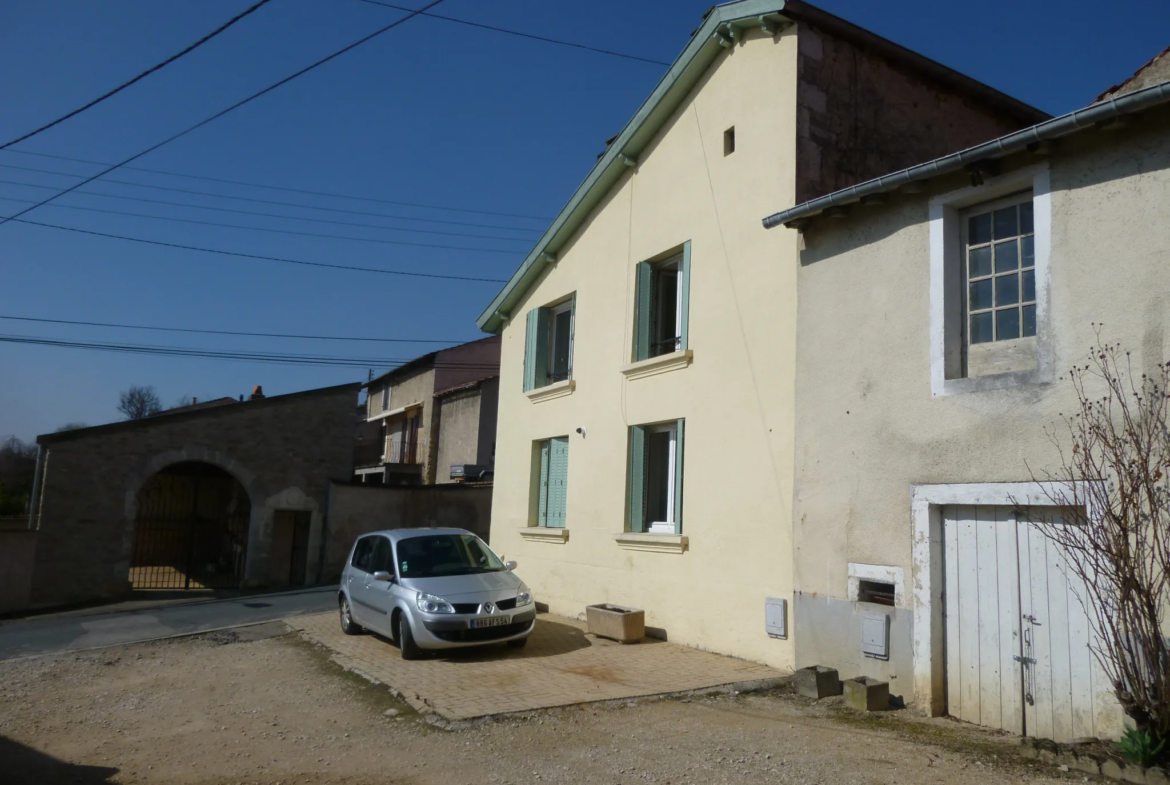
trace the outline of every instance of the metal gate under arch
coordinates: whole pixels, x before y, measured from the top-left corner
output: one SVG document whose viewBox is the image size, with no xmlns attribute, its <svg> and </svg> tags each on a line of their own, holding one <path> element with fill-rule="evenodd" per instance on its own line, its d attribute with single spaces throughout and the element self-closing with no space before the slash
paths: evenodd
<svg viewBox="0 0 1170 785">
<path fill-rule="evenodd" d="M 150 478 L 139 491 L 130 574 L 132 589 L 221 589 L 238 588 L 242 580 L 246 554 L 251 505 L 245 488 L 229 473 L 211 464 L 196 462 L 184 462 L 167 467 Z"/>
</svg>

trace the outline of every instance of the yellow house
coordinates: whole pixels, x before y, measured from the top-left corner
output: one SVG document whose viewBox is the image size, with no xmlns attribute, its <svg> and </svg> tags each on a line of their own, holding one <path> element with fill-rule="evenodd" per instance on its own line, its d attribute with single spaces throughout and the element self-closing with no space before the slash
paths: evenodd
<svg viewBox="0 0 1170 785">
<path fill-rule="evenodd" d="M 643 608 L 651 635 L 788 669 L 795 664 L 790 604 L 793 596 L 793 511 L 798 240 L 794 233 L 765 230 L 759 217 L 817 196 L 1042 121 L 1045 114 L 807 4 L 780 0 L 742 0 L 712 8 L 662 80 L 592 169 L 526 259 L 477 321 L 482 330 L 502 336 L 497 448 L 491 538 L 494 549 L 519 562 L 525 579 L 552 612 L 578 617 L 590 603 L 612 603 Z"/>
</svg>

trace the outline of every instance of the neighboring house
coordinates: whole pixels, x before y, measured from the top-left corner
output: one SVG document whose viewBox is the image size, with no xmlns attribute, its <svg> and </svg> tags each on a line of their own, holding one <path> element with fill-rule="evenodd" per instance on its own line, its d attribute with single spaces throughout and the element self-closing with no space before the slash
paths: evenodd
<svg viewBox="0 0 1170 785">
<path fill-rule="evenodd" d="M 496 384 L 499 368 L 500 339 L 492 337 L 426 354 L 368 382 L 363 423 L 359 421 L 355 459 L 355 480 L 365 483 L 400 485 L 432 484 L 452 481 L 451 464 L 475 466 L 476 479 L 491 468 L 494 449 Z M 447 397 L 458 392 L 463 405 L 447 404 Z M 453 431 L 445 446 L 441 435 L 443 428 Z"/>
<path fill-rule="evenodd" d="M 1046 428 L 1061 438 L 1060 414 L 1076 411 L 1076 397 L 1068 375 L 1100 337 L 1131 352 L 1133 374 L 1151 372 L 1169 359 L 1170 299 L 1170 81 L 1151 84 L 1150 69 L 1170 80 L 1169 60 L 1161 56 L 1099 103 L 1000 139 L 831 194 L 765 219 L 773 233 L 794 244 L 801 237 L 796 357 L 795 614 L 796 665 L 821 664 L 890 681 L 891 690 L 929 711 L 996 728 L 1063 741 L 1122 732 L 1122 713 L 1089 646 L 1092 636 L 1079 584 L 1052 546 L 1019 508 L 1039 505 L 1059 517 L 1039 479 L 1062 463 Z"/>
<path fill-rule="evenodd" d="M 744 0 L 712 8 L 668 73 L 603 155 L 514 275 L 479 318 L 480 328 L 502 336 L 497 463 L 492 516 L 492 548 L 521 563 L 526 580 L 553 612 L 577 616 L 587 604 L 609 602 L 643 608 L 652 633 L 683 643 L 789 668 L 798 660 L 784 612 L 794 590 L 792 534 L 799 239 L 795 233 L 765 230 L 759 218 L 776 209 L 1039 122 L 1048 116 L 986 86 L 801 2 Z"/>
</svg>

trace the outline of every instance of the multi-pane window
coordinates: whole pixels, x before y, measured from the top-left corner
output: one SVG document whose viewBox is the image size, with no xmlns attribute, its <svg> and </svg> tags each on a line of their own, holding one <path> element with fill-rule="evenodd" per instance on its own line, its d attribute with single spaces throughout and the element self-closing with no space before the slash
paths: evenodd
<svg viewBox="0 0 1170 785">
<path fill-rule="evenodd" d="M 633 360 L 638 361 L 687 349 L 688 335 L 690 245 L 688 241 L 679 253 L 657 262 L 640 262 L 637 267 L 635 322 Z"/>
<path fill-rule="evenodd" d="M 567 490 L 568 437 L 559 437 L 539 442 L 539 473 L 536 484 L 537 502 L 537 525 L 552 528 L 564 528 L 566 524 Z"/>
<path fill-rule="evenodd" d="M 631 427 L 630 431 L 629 522 L 631 531 L 637 532 L 670 534 L 681 533 L 682 517 L 683 444 L 684 419 L 660 424 Z"/>
<path fill-rule="evenodd" d="M 556 305 L 532 309 L 527 316 L 525 354 L 525 367 L 524 390 L 528 391 L 572 378 L 573 337 L 575 318 L 575 297 Z"/>
<path fill-rule="evenodd" d="M 1036 335 L 1036 295 L 1033 206 L 1030 194 L 971 209 L 966 216 L 964 250 L 967 285 L 967 313 L 968 343 L 972 345 L 1016 339 Z"/>
</svg>

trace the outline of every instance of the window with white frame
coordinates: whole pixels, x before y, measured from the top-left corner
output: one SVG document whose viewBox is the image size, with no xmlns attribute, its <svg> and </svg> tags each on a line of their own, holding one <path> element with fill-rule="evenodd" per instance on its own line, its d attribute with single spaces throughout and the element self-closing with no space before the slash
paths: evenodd
<svg viewBox="0 0 1170 785">
<path fill-rule="evenodd" d="M 690 243 L 686 242 L 681 249 L 662 259 L 638 263 L 636 273 L 636 295 L 633 359 L 639 361 L 688 349 L 688 333 L 690 260 Z"/>
<path fill-rule="evenodd" d="M 967 330 L 968 346 L 1036 336 L 1036 297 L 1034 231 L 1032 196 L 1030 192 L 968 209 L 964 223 L 964 254 L 968 296 Z"/>
<path fill-rule="evenodd" d="M 391 386 L 389 384 L 385 384 L 382 388 L 381 393 L 381 410 L 386 411 L 390 409 Z"/>
<path fill-rule="evenodd" d="M 528 391 L 571 379 L 575 318 L 575 296 L 553 305 L 533 309 L 527 314 L 524 377 L 524 390 Z"/>
<path fill-rule="evenodd" d="M 650 425 L 632 426 L 630 430 L 629 505 L 629 529 L 634 532 L 661 534 L 680 534 L 682 529 L 683 450 L 684 420 L 680 420 Z"/>
</svg>

